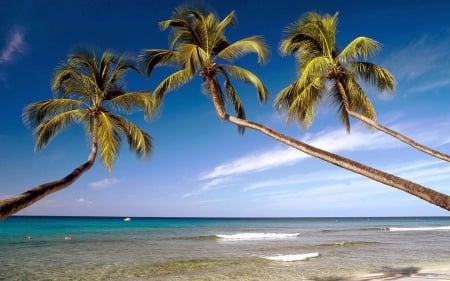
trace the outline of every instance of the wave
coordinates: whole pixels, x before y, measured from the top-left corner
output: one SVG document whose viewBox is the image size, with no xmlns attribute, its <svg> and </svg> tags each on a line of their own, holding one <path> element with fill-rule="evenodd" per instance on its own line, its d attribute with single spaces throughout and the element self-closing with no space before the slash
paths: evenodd
<svg viewBox="0 0 450 281">
<path fill-rule="evenodd" d="M 221 239 L 230 241 L 231 240 L 271 240 L 286 239 L 290 239 L 298 237 L 301 233 L 238 233 L 234 234 L 220 234 L 216 235 L 217 237 Z"/>
<path fill-rule="evenodd" d="M 435 231 L 450 230 L 450 226 L 441 226 L 439 227 L 399 227 L 390 227 L 386 229 L 389 231 L 395 231 L 393 232 L 402 231 Z"/>
<path fill-rule="evenodd" d="M 283 255 L 269 256 L 262 256 L 262 258 L 275 261 L 290 262 L 297 261 L 301 261 L 306 260 L 311 258 L 315 258 L 319 256 L 319 253 L 317 252 L 312 252 L 314 253 L 300 254 Z"/>
</svg>

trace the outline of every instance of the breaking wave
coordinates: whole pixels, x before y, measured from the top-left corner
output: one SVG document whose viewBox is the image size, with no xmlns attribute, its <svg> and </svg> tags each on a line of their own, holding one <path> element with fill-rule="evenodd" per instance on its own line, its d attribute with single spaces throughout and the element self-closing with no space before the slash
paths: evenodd
<svg viewBox="0 0 450 281">
<path fill-rule="evenodd" d="M 290 262 L 296 261 L 300 261 L 307 260 L 307 259 L 319 257 L 319 253 L 317 252 L 312 252 L 314 253 L 300 254 L 283 255 L 267 256 L 261 256 L 262 258 L 275 261 Z"/>
<path fill-rule="evenodd" d="M 234 234 L 220 234 L 216 235 L 218 238 L 229 241 L 238 240 L 269 240 L 288 239 L 292 239 L 297 237 L 301 234 L 299 233 L 238 233 Z"/>
</svg>

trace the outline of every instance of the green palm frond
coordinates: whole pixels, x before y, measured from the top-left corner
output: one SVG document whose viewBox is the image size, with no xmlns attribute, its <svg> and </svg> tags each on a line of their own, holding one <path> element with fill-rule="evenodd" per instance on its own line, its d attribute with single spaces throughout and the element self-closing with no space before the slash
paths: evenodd
<svg viewBox="0 0 450 281">
<path fill-rule="evenodd" d="M 350 105 L 350 110 L 359 113 L 368 118 L 375 121 L 376 119 L 376 113 L 374 108 L 370 100 L 356 80 L 352 77 L 347 77 L 344 83 L 347 92 L 351 94 Z"/>
<path fill-rule="evenodd" d="M 318 77 L 322 79 L 326 79 L 327 75 L 328 72 L 333 65 L 333 61 L 328 57 L 324 56 L 318 56 L 320 57 L 316 57 L 303 67 L 301 75 L 299 79 L 301 84 L 308 84 L 310 79 Z"/>
<path fill-rule="evenodd" d="M 349 62 L 359 59 L 361 56 L 365 61 L 371 56 L 379 52 L 381 45 L 380 43 L 370 38 L 361 36 L 356 38 L 347 45 L 339 54 L 337 58 L 338 62 L 345 63 Z"/>
<path fill-rule="evenodd" d="M 266 102 L 266 101 L 268 97 L 268 91 L 267 89 L 260 79 L 254 74 L 248 70 L 244 68 L 234 65 L 223 65 L 223 69 L 226 69 L 222 72 L 229 76 L 234 77 L 234 78 L 249 84 L 256 88 L 258 95 L 259 100 L 262 102 Z"/>
<path fill-rule="evenodd" d="M 114 116 L 106 112 L 102 112 L 95 118 L 96 126 L 96 136 L 97 142 L 100 148 L 100 156 L 104 165 L 111 171 L 113 162 L 116 156 L 118 155 L 121 142 L 120 134 L 118 130 L 116 122 Z"/>
<path fill-rule="evenodd" d="M 35 127 L 45 120 L 49 119 L 56 115 L 66 111 L 76 110 L 82 108 L 83 102 L 71 99 L 52 99 L 33 103 L 28 105 L 23 109 L 22 116 L 23 120 L 25 124 L 31 127 Z"/>
<path fill-rule="evenodd" d="M 353 70 L 358 76 L 366 82 L 375 87 L 380 91 L 385 92 L 392 93 L 396 85 L 396 81 L 392 74 L 386 69 L 382 67 L 372 63 L 366 62 L 349 62 L 349 68 Z"/>
<path fill-rule="evenodd" d="M 316 105 L 322 100 L 322 95 L 324 86 L 321 79 L 314 79 L 306 84 L 302 84 L 300 80 L 297 80 L 289 85 L 280 92 L 275 99 L 275 108 L 279 113 L 285 111 L 287 112 L 286 123 L 293 121 L 299 122 L 302 126 L 307 127 L 313 122 Z"/>
<path fill-rule="evenodd" d="M 245 38 L 234 42 L 223 49 L 217 54 L 217 56 L 228 61 L 232 61 L 247 54 L 252 53 L 256 53 L 258 58 L 258 63 L 262 64 L 266 62 L 268 58 L 269 54 L 269 49 L 260 36 L 253 36 L 251 37 Z"/>
<path fill-rule="evenodd" d="M 246 116 L 244 108 L 238 94 L 234 88 L 230 80 L 229 79 L 225 79 L 225 81 L 224 86 L 226 91 L 227 97 L 232 103 L 236 114 L 236 117 L 242 119 L 246 120 Z M 242 135 L 245 131 L 245 127 L 239 126 L 238 127 L 238 132 Z"/>
<path fill-rule="evenodd" d="M 53 76 L 52 83 L 52 89 L 56 95 L 56 97 L 62 98 L 74 96 L 75 97 L 77 96 L 85 100 L 89 99 L 92 94 L 92 92 L 96 90 L 96 82 L 92 77 L 85 74 L 81 72 L 77 69 L 67 64 L 59 67 L 57 69 Z"/>
<path fill-rule="evenodd" d="M 161 49 L 144 49 L 138 57 L 139 62 L 143 63 L 144 72 L 148 75 L 150 75 L 156 66 L 173 66 L 177 67 L 182 66 L 179 64 L 180 58 L 179 54 L 177 51 Z"/>
<path fill-rule="evenodd" d="M 347 132 L 349 133 L 350 132 L 350 128 L 351 126 L 348 112 L 347 112 L 343 96 L 342 96 L 336 83 L 334 83 L 332 88 L 330 92 L 331 101 L 332 105 L 336 107 L 340 120 L 345 127 Z M 350 105 L 354 104 L 352 97 L 347 95 L 346 97 Z"/>
<path fill-rule="evenodd" d="M 139 70 L 134 61 L 131 57 L 125 55 L 121 55 L 120 57 L 113 56 L 113 59 L 110 61 L 106 71 L 104 71 L 105 75 L 102 74 L 102 78 L 105 82 L 105 87 L 104 89 L 106 93 L 109 88 L 116 87 L 117 84 L 120 83 L 124 75 L 127 71 L 132 70 L 139 72 Z"/>
<path fill-rule="evenodd" d="M 36 140 L 35 151 L 40 150 L 46 146 L 51 140 L 55 136 L 61 131 L 72 123 L 76 123 L 81 121 L 86 115 L 86 110 L 81 109 L 77 109 L 59 113 L 53 116 L 49 119 L 42 122 L 34 129 L 34 133 Z"/>
<path fill-rule="evenodd" d="M 152 151 L 152 147 L 151 138 L 149 134 L 148 134 L 133 123 L 126 119 L 122 117 L 118 116 L 114 116 L 115 121 L 117 129 L 127 138 L 130 149 L 137 154 L 140 158 L 145 158 L 149 157 Z"/>
<path fill-rule="evenodd" d="M 110 101 L 113 106 L 119 110 L 123 110 L 129 113 L 136 108 L 140 109 L 144 111 L 144 115 L 146 119 L 150 118 L 157 110 L 157 104 L 154 97 L 150 92 L 146 91 L 139 91 L 137 92 L 128 92 L 113 98 Z"/>
<path fill-rule="evenodd" d="M 155 94 L 157 98 L 161 100 L 164 94 L 175 89 L 184 85 L 194 78 L 194 76 L 192 72 L 185 69 L 182 69 L 170 75 L 162 81 L 154 91 L 154 95 Z"/>
<path fill-rule="evenodd" d="M 191 72 L 193 74 L 197 72 L 206 62 L 210 61 L 210 57 L 208 53 L 203 49 L 194 44 L 183 43 L 179 45 L 177 50 L 179 54 L 183 59 L 184 68 L 187 72 Z"/>
<path fill-rule="evenodd" d="M 229 26 L 230 25 L 234 26 L 236 23 L 236 15 L 235 11 L 233 11 L 229 13 L 222 21 L 218 22 L 214 30 L 214 34 L 212 34 L 216 40 L 212 41 L 216 43 L 223 39 L 223 34 L 225 30 L 225 28 Z"/>
</svg>

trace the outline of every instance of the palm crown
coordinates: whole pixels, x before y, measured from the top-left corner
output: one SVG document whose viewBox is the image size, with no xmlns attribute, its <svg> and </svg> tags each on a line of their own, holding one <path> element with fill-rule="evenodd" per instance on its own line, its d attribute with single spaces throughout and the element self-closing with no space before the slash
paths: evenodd
<svg viewBox="0 0 450 281">
<path fill-rule="evenodd" d="M 174 12 L 171 19 L 159 22 L 162 31 L 170 27 L 172 31 L 169 50 L 157 49 L 147 49 L 143 51 L 140 57 L 146 72 L 149 76 L 155 66 L 176 66 L 179 70 L 165 78 L 155 90 L 155 94 L 160 98 L 167 92 L 183 85 L 191 80 L 197 75 L 201 76 L 204 82 L 203 89 L 212 99 L 220 118 L 225 112 L 225 101 L 229 100 L 233 104 L 237 117 L 245 120 L 245 112 L 239 96 L 231 82 L 232 78 L 248 83 L 256 88 L 260 101 L 265 102 L 269 93 L 258 77 L 246 69 L 230 63 L 234 60 L 249 53 L 257 53 L 259 63 L 265 62 L 269 53 L 268 49 L 260 37 L 254 36 L 246 38 L 230 43 L 224 33 L 226 27 L 235 23 L 235 13 L 231 12 L 222 21 L 213 13 L 190 7 L 178 7 Z M 224 80 L 225 95 L 219 84 L 217 75 L 221 76 Z M 239 127 L 242 133 L 244 128 Z"/>
<path fill-rule="evenodd" d="M 336 30 L 338 14 L 322 16 L 316 13 L 308 13 L 299 20 L 287 27 L 280 45 L 280 50 L 283 55 L 294 54 L 298 63 L 300 77 L 280 92 L 276 98 L 275 105 L 278 111 L 287 110 L 287 121 L 295 120 L 306 126 L 312 122 L 314 116 L 316 104 L 325 98 L 328 93 L 333 102 L 337 105 L 341 120 L 349 132 L 350 124 L 347 110 L 360 113 L 370 119 L 375 120 L 376 116 L 375 111 L 369 99 L 360 84 L 359 79 L 383 92 L 392 92 L 395 86 L 395 80 L 388 70 L 376 64 L 367 62 L 368 57 L 376 53 L 380 48 L 380 44 L 375 40 L 365 37 L 357 37 L 346 46 L 342 51 L 338 50 L 336 43 Z"/>
<path fill-rule="evenodd" d="M 111 171 L 114 158 L 118 155 L 121 139 L 126 137 L 131 149 L 136 152 L 138 156 L 145 157 L 149 155 L 152 149 L 151 137 L 131 121 L 111 112 L 119 110 L 129 112 L 135 108 L 142 109 L 147 119 L 155 111 L 155 105 L 148 92 L 143 91 L 137 92 L 126 92 L 122 83 L 122 79 L 125 72 L 136 68 L 126 56 L 117 56 L 108 51 L 103 53 L 98 59 L 93 51 L 80 50 L 70 54 L 66 62 L 57 68 L 52 80 L 52 88 L 55 98 L 34 103 L 26 106 L 23 112 L 23 118 L 25 123 L 33 127 L 36 140 L 36 150 L 41 149 L 47 145 L 55 135 L 72 123 L 83 123 L 86 132 L 91 138 L 92 143 L 95 147 L 99 146 L 102 162 Z"/>
</svg>

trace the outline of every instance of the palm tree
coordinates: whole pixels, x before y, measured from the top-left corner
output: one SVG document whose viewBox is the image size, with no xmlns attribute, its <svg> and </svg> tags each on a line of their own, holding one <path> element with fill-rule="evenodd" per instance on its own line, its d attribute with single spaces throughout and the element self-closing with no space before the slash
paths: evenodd
<svg viewBox="0 0 450 281">
<path fill-rule="evenodd" d="M 108 51 L 104 52 L 98 59 L 93 51 L 81 50 L 74 52 L 68 56 L 67 62 L 57 68 L 52 80 L 52 89 L 55 94 L 54 98 L 29 104 L 23 109 L 23 116 L 24 122 L 34 128 L 34 134 L 36 138 L 35 150 L 39 150 L 43 148 L 62 130 L 72 123 L 81 123 L 90 139 L 91 150 L 87 161 L 73 170 L 70 174 L 58 180 L 42 184 L 16 196 L 0 200 L 0 220 L 15 213 L 50 194 L 63 189 L 70 185 L 93 166 L 98 150 L 102 161 L 108 170 L 112 170 L 113 160 L 118 154 L 122 138 L 126 138 L 132 151 L 141 157 L 148 157 L 152 150 L 151 137 L 136 125 L 129 120 L 113 113 L 114 109 L 130 112 L 135 108 L 142 109 L 146 118 L 150 117 L 155 109 L 155 104 L 148 92 L 143 91 L 135 92 L 126 92 L 122 84 L 124 74 L 128 71 L 137 69 L 126 56 L 118 56 Z"/>
<path fill-rule="evenodd" d="M 248 70 L 229 63 L 235 59 L 249 53 L 255 53 L 260 63 L 266 62 L 268 49 L 260 37 L 256 36 L 242 39 L 235 42 L 228 42 L 224 33 L 225 27 L 234 23 L 235 13 L 231 12 L 221 21 L 215 14 L 193 7 L 178 7 L 170 19 L 159 23 L 163 30 L 172 27 L 172 35 L 169 49 L 144 49 L 140 56 L 145 71 L 149 76 L 156 66 L 175 66 L 177 70 L 162 81 L 154 92 L 160 99 L 168 92 L 189 82 L 198 74 L 204 81 L 203 90 L 207 92 L 211 98 L 219 118 L 237 125 L 241 132 L 246 128 L 253 129 L 303 152 L 309 155 L 409 193 L 450 211 L 450 197 L 444 194 L 404 179 L 364 165 L 343 157 L 306 144 L 276 131 L 264 125 L 246 120 L 242 104 L 240 103 L 238 94 L 231 83 L 232 78 L 252 84 L 257 90 L 258 96 L 262 101 L 266 100 L 267 91 L 258 77 Z M 231 101 L 236 112 L 236 117 L 228 114 L 226 110 L 226 97 Z M 219 83 L 219 79 L 223 79 L 223 89 Z"/>
<path fill-rule="evenodd" d="M 287 112 L 287 121 L 297 121 L 307 127 L 313 120 L 316 105 L 328 95 L 337 106 L 340 118 L 349 133 L 350 125 L 349 116 L 353 117 L 367 125 L 390 135 L 423 152 L 443 160 L 450 162 L 450 155 L 435 150 L 425 146 L 403 135 L 376 122 L 376 116 L 375 111 L 370 100 L 360 85 L 359 79 L 375 87 L 382 92 L 392 93 L 396 83 L 395 79 L 387 69 L 367 61 L 369 56 L 376 53 L 381 47 L 377 41 L 366 37 L 358 37 L 352 41 L 340 52 L 336 45 L 336 31 L 338 14 L 322 16 L 313 12 L 306 14 L 297 21 L 287 27 L 280 45 L 280 50 L 283 55 L 293 54 L 298 62 L 300 75 L 298 79 L 282 90 L 275 99 L 275 106 L 278 112 Z"/>
</svg>

